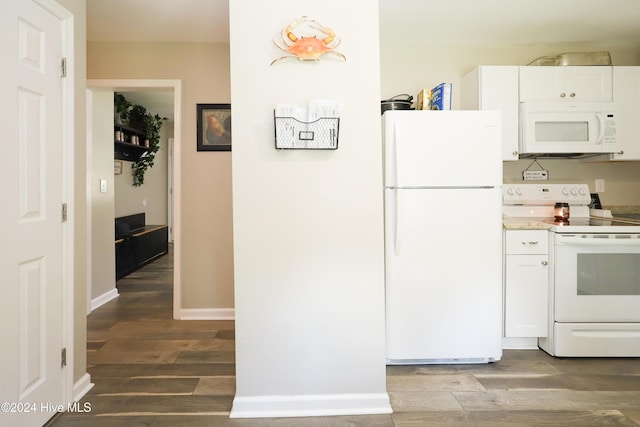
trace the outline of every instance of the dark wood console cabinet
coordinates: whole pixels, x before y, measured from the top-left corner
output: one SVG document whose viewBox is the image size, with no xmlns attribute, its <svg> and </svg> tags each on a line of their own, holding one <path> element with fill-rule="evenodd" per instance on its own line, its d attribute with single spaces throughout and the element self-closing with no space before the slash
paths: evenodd
<svg viewBox="0 0 640 427">
<path fill-rule="evenodd" d="M 145 214 L 141 213 L 117 218 L 115 220 L 116 229 L 115 244 L 116 270 L 116 281 L 135 271 L 141 267 L 168 253 L 168 226 L 164 225 L 145 225 Z"/>
</svg>

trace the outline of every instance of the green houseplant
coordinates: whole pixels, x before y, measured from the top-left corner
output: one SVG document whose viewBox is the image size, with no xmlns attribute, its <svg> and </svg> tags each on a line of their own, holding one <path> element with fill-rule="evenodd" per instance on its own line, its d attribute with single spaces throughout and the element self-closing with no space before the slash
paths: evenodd
<svg viewBox="0 0 640 427">
<path fill-rule="evenodd" d="M 133 105 L 121 94 L 115 92 L 114 97 L 114 119 L 117 124 L 124 124 L 128 123 L 129 119 L 129 112 Z"/>
<path fill-rule="evenodd" d="M 167 120 L 167 118 L 162 118 L 157 114 L 153 115 L 145 111 L 142 130 L 146 133 L 147 139 L 149 143 L 147 151 L 135 162 L 132 165 L 132 173 L 134 178 L 133 183 L 134 186 L 141 186 L 144 182 L 144 175 L 147 169 L 153 167 L 155 156 L 160 147 L 160 132 L 163 122 Z"/>
<path fill-rule="evenodd" d="M 122 94 L 114 93 L 114 109 L 116 116 L 116 121 L 119 117 L 121 123 L 144 132 L 148 141 L 147 149 L 139 159 L 132 164 L 133 186 L 141 186 L 144 182 L 145 171 L 153 166 L 155 156 L 160 147 L 160 131 L 163 123 L 168 118 L 162 118 L 157 114 L 154 115 L 148 112 L 145 107 L 129 102 Z"/>
</svg>

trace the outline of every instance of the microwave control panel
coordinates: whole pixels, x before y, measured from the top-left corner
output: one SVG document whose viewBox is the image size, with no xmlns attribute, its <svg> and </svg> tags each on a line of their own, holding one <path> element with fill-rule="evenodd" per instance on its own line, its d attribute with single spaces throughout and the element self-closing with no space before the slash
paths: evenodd
<svg viewBox="0 0 640 427">
<path fill-rule="evenodd" d="M 616 119 L 614 113 L 603 113 L 604 121 L 603 144 L 617 144 Z"/>
</svg>

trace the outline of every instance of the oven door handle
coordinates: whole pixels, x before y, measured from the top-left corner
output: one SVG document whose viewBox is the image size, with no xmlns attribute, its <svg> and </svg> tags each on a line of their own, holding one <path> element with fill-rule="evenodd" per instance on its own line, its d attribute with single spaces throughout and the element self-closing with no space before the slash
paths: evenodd
<svg viewBox="0 0 640 427">
<path fill-rule="evenodd" d="M 640 248 L 640 239 L 636 238 L 623 239 L 617 238 L 586 238 L 562 236 L 559 236 L 556 242 L 559 245 L 592 246 L 636 246 Z"/>
</svg>

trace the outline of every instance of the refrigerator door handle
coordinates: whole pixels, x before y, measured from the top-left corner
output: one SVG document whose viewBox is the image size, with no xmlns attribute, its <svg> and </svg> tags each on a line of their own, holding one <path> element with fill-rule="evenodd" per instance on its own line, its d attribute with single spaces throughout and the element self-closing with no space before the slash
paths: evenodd
<svg viewBox="0 0 640 427">
<path fill-rule="evenodd" d="M 401 200 L 400 191 L 397 190 L 393 192 L 394 196 L 394 209 L 393 207 L 394 215 L 394 222 L 395 220 L 394 229 L 394 252 L 395 256 L 400 256 L 401 242 L 401 230 L 400 226 L 401 220 L 401 207 L 400 209 Z"/>
<path fill-rule="evenodd" d="M 393 149 L 393 186 L 399 186 L 398 179 L 398 143 L 399 139 L 398 130 L 398 125 L 397 122 L 394 126 Z"/>
</svg>

